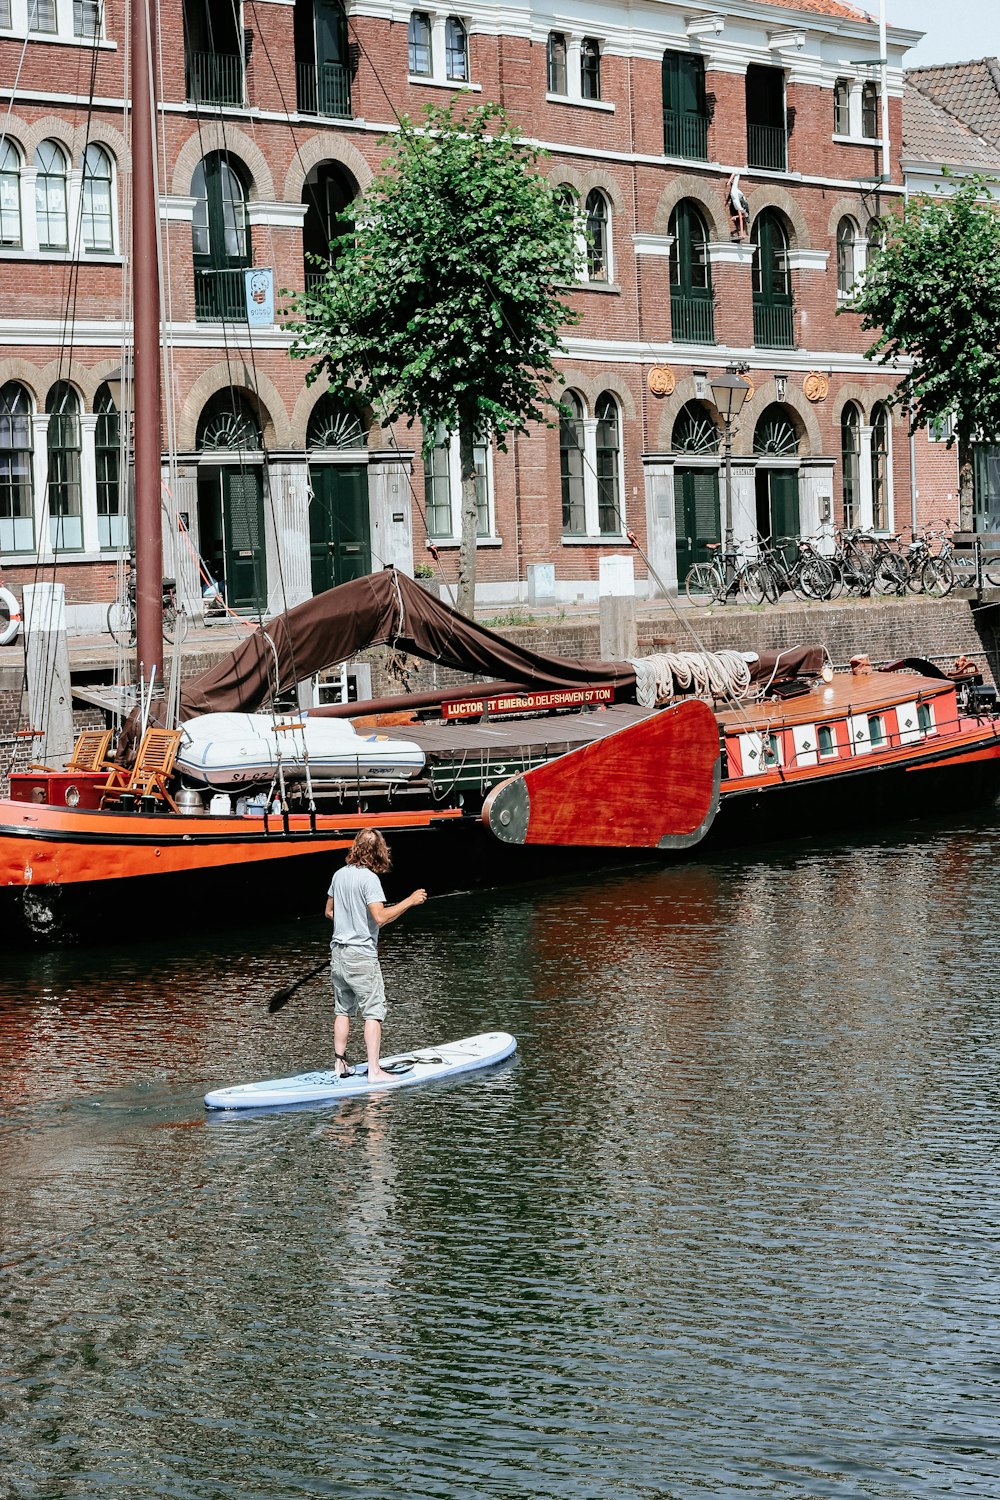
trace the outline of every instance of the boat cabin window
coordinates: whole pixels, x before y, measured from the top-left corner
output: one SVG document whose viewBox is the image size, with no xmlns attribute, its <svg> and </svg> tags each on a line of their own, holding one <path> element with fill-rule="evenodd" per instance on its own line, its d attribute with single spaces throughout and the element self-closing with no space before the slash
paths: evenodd
<svg viewBox="0 0 1000 1500">
<path fill-rule="evenodd" d="M 818 753 L 821 758 L 836 756 L 837 752 L 836 738 L 833 726 L 829 725 L 819 725 L 817 734 Z"/>
<path fill-rule="evenodd" d="M 873 748 L 886 744 L 884 720 L 881 715 L 868 715 L 868 723 L 869 739 Z"/>
<path fill-rule="evenodd" d="M 932 705 L 926 702 L 918 703 L 917 709 L 918 721 L 918 727 L 921 732 L 925 734 L 933 730 L 934 726 L 933 711 Z"/>
</svg>

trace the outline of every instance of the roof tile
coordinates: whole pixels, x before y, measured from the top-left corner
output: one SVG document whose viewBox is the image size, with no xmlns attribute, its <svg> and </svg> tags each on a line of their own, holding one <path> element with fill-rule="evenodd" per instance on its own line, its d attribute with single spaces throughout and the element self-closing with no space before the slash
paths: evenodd
<svg viewBox="0 0 1000 1500">
<path fill-rule="evenodd" d="M 966 62 L 931 66 L 908 70 L 906 79 L 924 94 L 942 106 L 980 136 L 1000 147 L 1000 63 L 995 56 Z"/>
</svg>

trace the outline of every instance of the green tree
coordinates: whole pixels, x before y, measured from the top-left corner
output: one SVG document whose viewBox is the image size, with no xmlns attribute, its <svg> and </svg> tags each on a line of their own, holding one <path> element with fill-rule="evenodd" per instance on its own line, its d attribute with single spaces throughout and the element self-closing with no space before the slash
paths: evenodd
<svg viewBox="0 0 1000 1500">
<path fill-rule="evenodd" d="M 886 233 L 883 247 L 872 259 L 847 310 L 861 313 L 862 329 L 879 333 L 865 356 L 884 364 L 902 359 L 912 363 L 896 392 L 895 401 L 910 405 L 912 430 L 953 420 L 959 458 L 960 524 L 970 530 L 973 518 L 972 442 L 1000 433 L 1000 204 L 987 196 L 988 178 L 970 177 L 941 199 L 919 194 L 883 221 Z"/>
<path fill-rule="evenodd" d="M 292 355 L 312 361 L 309 382 L 324 373 L 335 396 L 362 395 L 384 425 L 402 418 L 422 423 L 426 456 L 440 427 L 458 434 L 462 482 L 458 607 L 471 615 L 475 599 L 477 496 L 474 444 L 494 438 L 503 450 L 506 436 L 544 419 L 555 404 L 546 391 L 561 380 L 552 362 L 562 328 L 577 317 L 562 301 L 562 291 L 575 280 L 578 264 L 578 229 L 575 208 L 554 192 L 538 168 L 540 153 L 520 142 L 500 107 L 494 104 L 459 110 L 453 105 L 427 108 L 420 126 L 405 117 L 377 176 L 352 211 L 349 230 L 332 243 L 333 265 L 320 283 L 294 300 Z"/>
</svg>

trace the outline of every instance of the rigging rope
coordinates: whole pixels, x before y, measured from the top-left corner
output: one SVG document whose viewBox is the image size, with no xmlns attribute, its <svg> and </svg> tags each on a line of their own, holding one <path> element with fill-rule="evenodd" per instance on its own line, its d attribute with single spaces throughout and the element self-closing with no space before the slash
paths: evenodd
<svg viewBox="0 0 1000 1500">
<path fill-rule="evenodd" d="M 665 652 L 629 661 L 636 673 L 637 701 L 641 707 L 652 708 L 690 690 L 699 697 L 741 699 L 749 692 L 751 677 L 750 666 L 744 654 L 733 649 L 714 652 Z"/>
</svg>

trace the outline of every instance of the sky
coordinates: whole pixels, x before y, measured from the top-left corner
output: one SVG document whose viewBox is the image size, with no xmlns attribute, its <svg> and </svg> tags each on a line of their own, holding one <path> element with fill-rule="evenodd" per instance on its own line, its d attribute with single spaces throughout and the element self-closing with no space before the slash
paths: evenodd
<svg viewBox="0 0 1000 1500">
<path fill-rule="evenodd" d="M 924 39 L 905 56 L 905 65 L 911 67 L 970 60 L 1000 54 L 1000 4 L 995 0 L 886 0 L 887 23 L 925 32 Z M 861 7 L 877 15 L 877 0 L 860 0 Z"/>
</svg>

